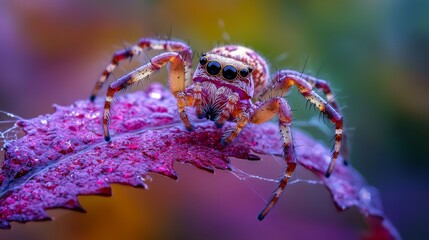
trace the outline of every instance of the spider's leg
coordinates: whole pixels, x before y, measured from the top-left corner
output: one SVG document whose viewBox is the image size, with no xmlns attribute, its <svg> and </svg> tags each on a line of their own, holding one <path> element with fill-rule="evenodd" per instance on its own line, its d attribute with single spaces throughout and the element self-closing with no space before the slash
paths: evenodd
<svg viewBox="0 0 429 240">
<path fill-rule="evenodd" d="M 237 103 L 239 99 L 239 95 L 236 93 L 234 93 L 229 96 L 228 95 L 227 101 L 224 106 L 222 111 L 219 116 L 216 120 L 215 123 L 216 127 L 221 128 L 226 121 L 230 118 L 230 116 L 234 111 L 236 104 Z"/>
<path fill-rule="evenodd" d="M 192 51 L 190 47 L 186 44 L 182 42 L 178 41 L 168 40 L 163 40 L 148 38 L 141 38 L 138 43 L 126 49 L 121 50 L 114 53 L 110 63 L 109 64 L 102 73 L 95 85 L 90 97 L 90 101 L 94 101 L 98 92 L 102 87 L 105 82 L 109 76 L 114 70 L 118 65 L 121 60 L 128 59 L 132 59 L 132 57 L 141 54 L 145 49 L 152 50 L 160 50 L 171 51 L 180 53 L 185 62 L 186 81 L 191 81 L 192 75 Z"/>
<path fill-rule="evenodd" d="M 258 217 L 259 220 L 263 220 L 264 218 L 277 202 L 284 189 L 289 181 L 290 178 L 296 167 L 296 158 L 294 150 L 294 146 L 292 137 L 291 128 L 292 117 L 291 110 L 285 99 L 277 97 L 268 100 L 258 107 L 253 113 L 250 120 L 253 123 L 259 124 L 268 121 L 276 115 L 278 115 L 279 119 L 279 127 L 283 142 L 283 152 L 284 156 L 287 166 L 284 174 L 276 190 L 264 209 L 261 212 Z"/>
<path fill-rule="evenodd" d="M 201 91 L 202 93 L 202 88 L 200 82 L 195 82 L 195 84 L 193 86 L 193 100 L 194 98 L 193 105 L 196 110 L 196 116 L 200 119 L 204 118 L 203 117 L 203 111 L 202 98 Z"/>
<path fill-rule="evenodd" d="M 247 124 L 249 119 L 249 114 L 243 111 L 238 114 L 238 116 L 235 128 L 230 131 L 227 132 L 222 138 L 221 142 L 224 146 L 232 142 L 235 138 L 242 130 Z"/>
<path fill-rule="evenodd" d="M 340 152 L 343 135 L 343 119 L 342 115 L 333 108 L 331 104 L 326 101 L 315 92 L 314 93 L 313 88 L 310 83 L 300 76 L 302 74 L 296 75 L 291 73 L 287 71 L 280 71 L 276 73 L 273 79 L 275 79 L 266 91 L 262 94 L 261 98 L 264 99 L 271 95 L 278 96 L 285 96 L 288 91 L 290 87 L 295 85 L 301 94 L 309 101 L 313 104 L 328 118 L 335 124 L 335 140 L 334 149 L 332 155 L 331 161 L 327 170 L 325 174 L 326 177 L 329 177 L 338 158 Z"/>
<path fill-rule="evenodd" d="M 322 90 L 325 96 L 328 103 L 333 107 L 335 111 L 341 115 L 341 111 L 340 106 L 334 96 L 332 89 L 327 81 L 299 72 L 291 70 L 282 70 L 283 74 L 290 75 L 299 76 L 307 81 L 313 88 L 320 89 Z M 344 131 L 343 134 L 342 139 L 341 154 L 342 156 L 344 160 L 343 160 L 346 165 L 346 159 L 348 158 L 347 137 L 346 133 Z M 274 77 L 278 78 L 282 76 L 279 74 Z M 278 81 L 278 79 L 273 79 L 273 83 L 274 82 Z"/>
<path fill-rule="evenodd" d="M 175 52 L 165 52 L 151 59 L 150 63 L 148 63 L 140 67 L 110 84 L 108 89 L 104 107 L 103 118 L 103 126 L 104 136 L 106 141 L 110 141 L 110 136 L 108 128 L 111 105 L 115 93 L 139 81 L 146 79 L 148 76 L 157 71 L 169 62 L 171 63 L 169 67 L 169 83 L 172 94 L 176 97 L 181 119 L 184 123 L 187 129 L 191 129 L 192 125 L 189 121 L 184 107 L 189 105 L 190 101 L 192 104 L 193 96 L 187 96 L 185 92 L 185 74 L 184 67 L 185 63 L 180 54 Z"/>
<path fill-rule="evenodd" d="M 340 113 L 339 105 L 334 96 L 331 88 L 328 82 L 324 80 L 316 78 L 316 77 L 301 73 L 301 72 L 290 70 L 281 70 L 282 74 L 278 74 L 274 76 L 273 81 L 273 82 L 277 82 L 279 78 L 283 75 L 291 75 L 298 76 L 302 78 L 308 82 L 313 88 L 320 89 L 322 90 L 325 96 L 328 103 L 339 113 Z"/>
</svg>

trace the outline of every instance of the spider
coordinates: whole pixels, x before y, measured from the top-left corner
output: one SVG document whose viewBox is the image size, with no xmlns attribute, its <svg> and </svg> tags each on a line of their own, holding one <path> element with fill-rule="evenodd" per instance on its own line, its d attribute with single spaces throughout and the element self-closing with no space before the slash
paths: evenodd
<svg viewBox="0 0 429 240">
<path fill-rule="evenodd" d="M 335 141 L 330 163 L 325 175 L 329 177 L 339 156 L 343 137 L 343 119 L 330 87 L 326 81 L 293 70 L 281 70 L 275 73 L 270 81 L 269 69 L 265 60 L 253 50 L 243 46 L 235 45 L 220 46 L 200 55 L 198 64 L 192 76 L 192 50 L 185 42 L 173 40 L 164 40 L 149 38 L 141 38 L 138 43 L 126 49 L 115 52 L 110 63 L 105 69 L 96 83 L 89 100 L 94 101 L 98 92 L 121 60 L 128 59 L 140 54 L 145 50 L 164 50 L 164 52 L 154 57 L 146 64 L 125 75 L 109 85 L 105 101 L 102 121 L 105 141 L 110 141 L 109 126 L 109 117 L 112 101 L 115 93 L 127 87 L 145 79 L 153 73 L 158 71 L 168 63 L 170 90 L 176 99 L 180 118 L 187 130 L 193 130 L 193 125 L 189 119 L 186 107 L 194 107 L 198 118 L 206 118 L 212 121 L 219 129 L 228 120 L 236 123 L 235 127 L 225 133 L 221 141 L 223 145 L 230 144 L 248 123 L 259 124 L 268 121 L 277 115 L 279 128 L 283 143 L 283 153 L 287 166 L 277 188 L 265 207 L 257 217 L 261 221 L 275 205 L 296 168 L 296 156 L 294 150 L 294 144 L 291 130 L 292 118 L 291 108 L 284 97 L 292 86 L 296 86 L 299 92 L 323 114 L 335 124 Z M 325 95 L 326 101 L 315 92 L 314 88 L 322 90 Z"/>
</svg>

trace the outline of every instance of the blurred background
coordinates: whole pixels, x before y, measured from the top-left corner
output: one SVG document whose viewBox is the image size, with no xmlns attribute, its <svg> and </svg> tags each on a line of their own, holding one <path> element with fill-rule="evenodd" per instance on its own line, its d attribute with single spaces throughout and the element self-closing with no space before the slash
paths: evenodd
<svg viewBox="0 0 429 240">
<path fill-rule="evenodd" d="M 138 41 L 142 36 L 170 36 L 189 42 L 195 52 L 207 51 L 218 44 L 231 43 L 243 44 L 255 49 L 270 62 L 272 70 L 288 68 L 315 75 L 330 82 L 343 109 L 348 130 L 352 164 L 371 184 L 379 189 L 385 212 L 405 239 L 422 239 L 429 234 L 427 226 L 429 209 L 428 173 L 429 101 L 428 97 L 429 83 L 429 1 L 384 0 L 322 1 L 243 1 L 237 0 L 197 1 L 157 1 L 151 0 L 105 1 L 1 0 L 0 8 L 0 109 L 27 118 L 53 112 L 52 104 L 68 105 L 79 99 L 86 99 L 100 73 L 110 60 L 113 52 Z M 154 175 L 148 191 L 117 185 L 113 185 L 113 197 L 79 197 L 88 214 L 84 214 L 63 210 L 49 210 L 55 221 L 39 223 L 12 224 L 12 230 L 0 232 L 0 239 L 260 239 L 307 238 L 330 239 L 360 239 L 365 232 L 365 223 L 355 208 L 338 214 L 324 186 L 301 183 L 290 185 L 276 207 L 262 223 L 256 217 L 275 185 L 247 180 L 241 181 L 230 173 L 218 171 L 214 176 L 189 165 L 176 165 L 180 180 L 176 182 L 161 176 Z M 298 125 L 310 122 L 311 116 L 318 116 L 318 112 L 306 110 L 303 98 L 294 89 L 288 98 Z M 281 169 L 268 158 L 259 163 L 248 163 L 263 176 L 277 177 Z M 146 59 L 142 58 L 130 64 L 126 62 L 114 73 L 117 77 L 133 69 Z M 306 131 L 323 140 L 332 138 L 316 128 L 305 127 Z M 165 82 L 165 71 L 153 79 Z M 246 163 L 236 160 L 236 164 L 245 167 Z"/>
</svg>

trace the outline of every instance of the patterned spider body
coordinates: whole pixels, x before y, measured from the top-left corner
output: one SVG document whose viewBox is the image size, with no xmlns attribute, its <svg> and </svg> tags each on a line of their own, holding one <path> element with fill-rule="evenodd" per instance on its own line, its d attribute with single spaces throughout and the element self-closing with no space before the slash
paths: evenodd
<svg viewBox="0 0 429 240">
<path fill-rule="evenodd" d="M 239 114 L 253 106 L 251 100 L 254 96 L 256 83 L 260 86 L 266 85 L 267 79 L 263 77 L 262 73 L 267 71 L 266 64 L 255 52 L 250 49 L 239 46 L 227 46 L 214 49 L 207 53 L 203 53 L 199 60 L 199 63 L 195 71 L 193 78 L 193 85 L 189 86 L 186 92 L 195 96 L 195 89 L 200 93 L 201 99 L 201 104 L 196 105 L 196 113 L 198 118 L 205 117 L 215 122 L 216 126 L 221 127 L 225 121 L 232 121 L 237 118 Z"/>
<path fill-rule="evenodd" d="M 108 127 L 111 104 L 115 93 L 139 81 L 143 80 L 169 63 L 169 80 L 170 90 L 177 100 L 178 113 L 187 130 L 193 130 L 193 126 L 186 111 L 186 107 L 194 107 L 198 118 L 207 118 L 214 122 L 219 129 L 228 120 L 236 123 L 234 128 L 226 131 L 222 139 L 222 144 L 227 145 L 235 138 L 248 123 L 260 124 L 278 116 L 279 130 L 282 138 L 284 158 L 287 165 L 283 176 L 279 181 L 278 186 L 272 197 L 258 217 L 261 221 L 275 204 L 286 186 L 296 167 L 296 159 L 291 127 L 292 123 L 292 115 L 290 107 L 284 97 L 291 87 L 295 86 L 307 101 L 313 104 L 328 118 L 335 124 L 335 142 L 331 160 L 325 176 L 330 176 L 341 149 L 343 155 L 346 155 L 346 148 L 340 146 L 345 138 L 343 131 L 343 122 L 338 105 L 335 101 L 329 85 L 326 81 L 291 70 L 279 70 L 270 80 L 268 66 L 264 59 L 254 51 L 246 47 L 233 45 L 221 46 L 201 55 L 194 73 L 192 77 L 192 50 L 188 45 L 180 41 L 143 38 L 135 45 L 127 49 L 115 53 L 110 63 L 103 72 L 97 82 L 90 98 L 93 102 L 98 91 L 121 60 L 131 58 L 146 49 L 163 50 L 166 51 L 152 58 L 150 62 L 127 74 L 109 85 L 104 107 L 103 120 L 103 128 L 105 140 L 110 142 L 110 135 Z M 313 88 L 322 90 L 327 100 L 318 95 Z"/>
</svg>

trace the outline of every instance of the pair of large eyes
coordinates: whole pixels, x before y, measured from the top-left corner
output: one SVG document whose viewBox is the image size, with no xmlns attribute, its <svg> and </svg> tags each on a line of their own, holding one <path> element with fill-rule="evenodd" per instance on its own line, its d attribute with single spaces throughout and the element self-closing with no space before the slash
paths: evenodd
<svg viewBox="0 0 429 240">
<path fill-rule="evenodd" d="M 222 75 L 225 79 L 229 80 L 233 80 L 237 77 L 238 73 L 237 69 L 233 66 L 231 65 L 227 65 L 222 68 L 221 64 L 217 61 L 208 61 L 206 57 L 201 57 L 199 61 L 200 65 L 204 65 L 207 63 L 206 71 L 211 75 L 216 75 L 220 73 L 222 70 Z M 252 68 L 248 67 L 250 68 L 244 68 L 239 71 L 239 73 L 242 77 L 246 77 L 252 70 Z"/>
</svg>

